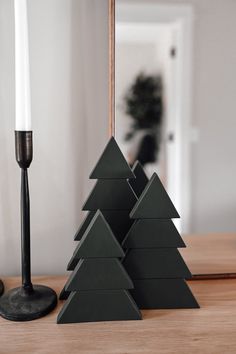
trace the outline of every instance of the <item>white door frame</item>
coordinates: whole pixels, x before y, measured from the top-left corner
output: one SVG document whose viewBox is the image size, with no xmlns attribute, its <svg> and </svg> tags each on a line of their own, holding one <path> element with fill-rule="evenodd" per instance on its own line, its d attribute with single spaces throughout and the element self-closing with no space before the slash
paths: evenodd
<svg viewBox="0 0 236 354">
<path fill-rule="evenodd" d="M 178 51 L 176 59 L 177 61 L 176 95 L 174 131 L 175 131 L 175 149 L 173 159 L 175 163 L 170 167 L 167 190 L 173 198 L 174 203 L 182 219 L 176 223 L 179 230 L 183 233 L 189 233 L 190 228 L 191 208 L 191 148 L 191 143 L 192 129 L 191 125 L 192 109 L 192 72 L 193 50 L 193 23 L 194 19 L 193 8 L 191 5 L 176 5 L 145 1 L 140 2 L 126 0 L 124 1 L 120 0 L 116 2 L 116 23 L 119 23 L 123 27 L 131 22 L 138 24 L 143 24 L 149 26 L 153 23 L 175 23 L 178 30 Z M 124 30 L 124 37 L 126 31 L 126 37 L 129 32 Z"/>
</svg>

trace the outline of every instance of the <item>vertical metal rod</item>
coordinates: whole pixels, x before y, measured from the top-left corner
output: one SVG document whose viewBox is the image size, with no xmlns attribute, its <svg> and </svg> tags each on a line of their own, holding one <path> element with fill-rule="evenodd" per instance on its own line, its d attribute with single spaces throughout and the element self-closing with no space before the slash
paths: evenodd
<svg viewBox="0 0 236 354">
<path fill-rule="evenodd" d="M 31 268 L 30 245 L 30 203 L 28 183 L 28 176 L 27 169 L 21 168 L 21 239 L 22 261 L 22 285 L 24 289 L 28 292 L 32 292 L 33 290 L 31 279 Z"/>
<path fill-rule="evenodd" d="M 115 136 L 115 0 L 109 0 L 109 137 L 114 136 Z"/>
</svg>

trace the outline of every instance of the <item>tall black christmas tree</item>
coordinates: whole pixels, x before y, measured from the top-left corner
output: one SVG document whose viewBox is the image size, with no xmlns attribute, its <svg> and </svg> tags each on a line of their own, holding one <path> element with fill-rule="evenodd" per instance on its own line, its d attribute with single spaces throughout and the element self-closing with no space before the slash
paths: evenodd
<svg viewBox="0 0 236 354">
<path fill-rule="evenodd" d="M 135 176 L 135 178 L 130 179 L 129 182 L 135 193 L 137 197 L 139 197 L 143 191 L 146 186 L 148 182 L 148 178 L 145 172 L 143 167 L 138 160 L 133 164 L 132 170 Z"/>
<path fill-rule="evenodd" d="M 88 213 L 85 218 L 75 236 L 75 240 L 79 241 L 83 235 L 98 209 L 100 209 L 105 217 L 118 241 L 121 243 L 134 221 L 129 216 L 130 212 L 137 200 L 137 197 L 127 180 L 135 179 L 135 176 L 124 157 L 113 136 L 111 137 L 101 156 L 91 174 L 89 179 L 98 179 L 98 180 L 83 207 L 83 210 L 88 211 Z M 74 270 L 79 260 L 77 253 L 75 251 L 67 266 L 67 270 Z M 66 299 L 70 293 L 63 288 L 60 295 L 60 299 Z"/>
<path fill-rule="evenodd" d="M 83 225 L 82 229 L 84 229 L 98 209 L 102 210 L 103 214 L 105 217 L 118 241 L 122 242 L 126 234 L 131 226 L 133 221 L 129 217 L 130 212 L 137 200 L 137 198 L 133 190 L 127 180 L 135 177 L 118 146 L 113 136 L 109 141 L 107 145 L 90 176 L 90 179 L 99 179 L 95 185 L 83 207 L 83 210 L 90 211 Z M 73 270 L 79 260 L 74 255 L 68 265 L 68 270 Z M 81 228 L 76 236 L 76 240 L 80 239 L 82 235 Z"/>
<path fill-rule="evenodd" d="M 178 214 L 162 184 L 157 175 L 154 173 L 131 212 L 130 217 L 136 220 L 129 231 L 123 242 L 123 247 L 128 250 L 125 257 L 123 264 L 134 283 L 134 289 L 130 292 L 140 309 L 162 308 L 194 308 L 199 307 L 185 280 L 191 278 L 191 274 L 180 254 L 177 248 L 185 247 L 183 240 L 172 222 L 171 218 L 179 218 Z"/>
<path fill-rule="evenodd" d="M 57 323 L 72 323 L 98 321 L 121 320 L 137 320 L 141 319 L 140 311 L 129 293 L 126 289 L 133 289 L 133 284 L 127 273 L 121 263 L 120 258 L 124 257 L 124 253 L 121 247 L 104 217 L 101 211 L 98 210 L 93 217 L 76 250 L 76 256 L 80 259 L 69 279 L 66 284 L 65 290 L 71 292 L 66 302 L 60 312 L 57 319 Z"/>
</svg>

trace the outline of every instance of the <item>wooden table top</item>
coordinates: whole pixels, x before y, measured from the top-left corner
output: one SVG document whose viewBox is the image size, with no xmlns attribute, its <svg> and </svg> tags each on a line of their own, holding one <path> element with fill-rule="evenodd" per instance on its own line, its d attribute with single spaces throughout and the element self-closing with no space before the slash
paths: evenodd
<svg viewBox="0 0 236 354">
<path fill-rule="evenodd" d="M 184 236 L 183 238 L 185 242 L 187 247 L 184 249 L 179 249 L 191 272 L 195 275 L 210 274 L 214 274 L 218 275 L 224 273 L 227 275 L 229 274 L 236 277 L 236 233 L 226 234 L 222 234 L 208 234 L 198 235 Z"/>
<path fill-rule="evenodd" d="M 144 319 L 140 321 L 86 323 L 78 324 L 56 325 L 56 318 L 61 304 L 49 315 L 41 319 L 30 322 L 18 323 L 0 319 L 0 354 L 57 354 L 114 354 L 128 354 L 132 353 L 141 354 L 156 354 L 160 353 L 191 354 L 199 353 L 224 354 L 236 353 L 236 279 L 225 279 L 223 280 L 205 280 L 188 282 L 201 306 L 201 309 L 176 310 L 146 310 L 142 312 Z M 53 287 L 58 293 L 66 281 L 66 277 L 39 277 L 33 279 L 34 283 L 47 285 Z M 6 288 L 17 287 L 20 283 L 20 278 L 8 278 L 4 280 Z"/>
</svg>

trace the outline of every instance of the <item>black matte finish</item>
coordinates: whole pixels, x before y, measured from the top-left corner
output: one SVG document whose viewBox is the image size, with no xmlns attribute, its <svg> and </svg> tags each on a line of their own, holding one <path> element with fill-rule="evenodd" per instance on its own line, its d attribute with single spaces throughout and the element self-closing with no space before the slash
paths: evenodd
<svg viewBox="0 0 236 354">
<path fill-rule="evenodd" d="M 0 296 L 3 294 L 4 290 L 4 285 L 1 279 L 0 282 Z"/>
<path fill-rule="evenodd" d="M 126 236 L 122 244 L 125 249 L 130 248 L 164 248 L 181 248 L 186 247 L 183 241 L 172 220 L 164 219 L 140 219 L 135 221 Z"/>
<path fill-rule="evenodd" d="M 120 243 L 121 243 L 132 225 L 134 221 L 129 216 L 130 210 L 103 210 L 102 212 L 104 216 L 111 228 L 115 236 Z M 74 238 L 75 241 L 79 241 L 82 237 L 94 215 L 95 215 L 96 211 L 90 211 L 86 216 L 78 230 Z"/>
<path fill-rule="evenodd" d="M 48 287 L 40 285 L 34 285 L 33 289 L 30 293 L 21 287 L 17 288 L 11 290 L 1 297 L 0 302 L 0 315 L 4 318 L 13 321 L 30 321 L 44 316 L 51 312 L 56 306 L 57 302 L 57 295 L 53 290 Z"/>
<path fill-rule="evenodd" d="M 74 270 L 78 263 L 80 258 L 78 258 L 76 254 L 73 254 L 73 255 L 69 261 L 67 265 L 67 270 L 70 271 Z"/>
<path fill-rule="evenodd" d="M 140 308 L 145 309 L 176 308 L 195 308 L 200 307 L 184 280 L 192 277 L 192 276 L 177 248 L 186 246 L 180 236 L 171 219 L 179 216 L 173 204 L 156 174 L 153 174 L 130 214 L 132 218 L 136 219 L 123 242 L 122 245 L 126 250 L 126 255 L 123 261 L 124 266 L 134 283 L 134 288 L 131 293 Z"/>
<path fill-rule="evenodd" d="M 148 249 L 130 249 L 127 253 L 126 257 L 123 261 L 123 265 L 132 279 L 163 278 L 182 278 L 189 279 L 192 277 L 190 272 L 185 263 L 178 250 L 173 248 L 150 248 Z"/>
<path fill-rule="evenodd" d="M 24 169 L 27 169 L 30 165 L 32 161 L 33 155 L 33 135 L 32 131 L 15 131 L 15 151 L 16 159 L 20 167 Z"/>
<path fill-rule="evenodd" d="M 141 314 L 127 289 L 133 288 L 133 283 L 119 260 L 125 256 L 124 252 L 119 243 L 123 240 L 133 222 L 129 217 L 130 211 L 137 201 L 137 197 L 127 179 L 135 177 L 122 154 L 115 140 L 111 139 L 89 178 L 99 178 L 82 209 L 90 212 L 86 217 L 76 235 L 74 239 L 80 241 L 68 265 L 68 270 L 74 270 L 61 293 L 61 298 L 67 298 L 69 290 L 71 293 L 58 316 L 57 323 L 71 323 L 97 321 L 126 320 L 141 319 Z"/>
<path fill-rule="evenodd" d="M 135 177 L 114 138 L 115 137 L 111 137 L 107 145 L 90 176 L 90 179 L 126 179 Z"/>
<path fill-rule="evenodd" d="M 100 210 L 98 210 L 91 221 L 84 234 L 72 258 L 77 258 L 77 264 L 72 274 L 68 280 L 61 294 L 61 298 L 66 298 L 68 294 L 65 292 L 72 291 L 59 314 L 57 320 L 58 323 L 72 323 L 96 321 L 126 320 L 141 319 L 141 315 L 136 305 L 131 296 L 126 290 L 134 287 L 133 283 L 124 268 L 119 259 L 124 256 L 123 250 L 113 234 L 109 225 Z"/>
<path fill-rule="evenodd" d="M 86 290 L 109 289 L 129 289 L 133 288 L 133 284 L 130 278 L 119 260 L 115 258 L 92 258 L 88 259 L 81 259 L 75 269 L 68 280 L 65 287 L 66 291 Z"/>
<path fill-rule="evenodd" d="M 32 289 L 31 276 L 31 260 L 30 247 L 31 249 L 30 242 L 30 203 L 28 183 L 28 178 L 27 169 L 21 169 L 21 253 L 22 259 L 21 263 L 22 269 L 22 286 L 29 291 L 33 290 Z"/>
<path fill-rule="evenodd" d="M 144 309 L 162 309 L 195 308 L 199 308 L 199 305 L 194 297 L 185 280 L 181 279 L 145 279 L 141 280 L 134 280 L 134 289 L 130 291 L 139 308 Z"/>
<path fill-rule="evenodd" d="M 88 198 L 83 207 L 83 210 L 88 210 L 90 211 L 99 209 L 104 210 L 130 210 L 134 205 L 137 201 L 137 198 L 132 188 L 125 179 L 113 179 L 109 180 L 102 179 L 98 180 Z"/>
<path fill-rule="evenodd" d="M 115 236 L 120 243 L 121 243 L 132 225 L 134 221 L 129 216 L 130 210 L 115 210 L 117 211 L 109 210 L 103 210 L 103 214 L 105 218 L 110 226 Z"/>
<path fill-rule="evenodd" d="M 100 210 L 98 210 L 95 215 L 91 221 L 82 238 L 79 244 L 76 249 L 75 253 L 77 256 L 77 258 L 82 258 L 107 257 L 111 258 L 112 257 L 124 257 L 124 252 L 121 247 L 114 235 L 109 225 Z"/>
<path fill-rule="evenodd" d="M 74 259 L 87 258 L 112 258 L 123 258 L 125 254 L 117 240 L 114 235 L 109 225 L 105 219 L 102 213 L 98 210 L 94 216 L 85 232 L 74 253 L 71 260 L 68 265 L 68 270 L 73 270 L 77 263 Z"/>
<path fill-rule="evenodd" d="M 159 178 L 156 173 L 154 173 L 145 188 L 130 214 L 131 218 L 136 218 L 134 219 L 143 218 L 154 218 L 167 219 L 178 218 L 180 217 L 173 204 L 161 182 Z"/>
<path fill-rule="evenodd" d="M 138 198 L 141 195 L 148 182 L 148 178 L 142 166 L 139 161 L 136 161 L 133 166 L 132 169 L 133 172 L 136 178 L 134 179 L 130 179 L 129 182 L 134 191 Z"/>
<path fill-rule="evenodd" d="M 82 237 L 84 233 L 89 225 L 90 222 L 94 216 L 96 211 L 91 211 L 87 213 L 86 216 L 82 222 L 74 237 L 75 242 L 76 241 L 79 241 Z"/>
<path fill-rule="evenodd" d="M 44 316 L 54 309 L 57 303 L 57 297 L 55 292 L 51 289 L 45 286 L 37 285 L 33 286 L 31 282 L 31 265 L 30 242 L 30 204 L 27 169 L 29 167 L 32 160 L 33 154 L 32 131 L 15 131 L 15 147 L 16 159 L 21 169 L 21 255 L 22 277 L 22 287 L 16 288 L 11 290 L 1 297 L 0 302 L 0 315 L 8 320 L 17 321 L 29 321 Z"/>
<path fill-rule="evenodd" d="M 15 131 L 16 159 L 18 163 L 21 168 L 21 252 L 22 282 L 22 286 L 28 293 L 32 293 L 31 272 L 31 265 L 30 242 L 30 202 L 28 182 L 28 174 L 27 169 L 30 165 L 33 156 L 32 141 L 32 131 L 25 132 L 21 131 Z"/>
<path fill-rule="evenodd" d="M 70 291 L 66 291 L 65 288 L 65 286 L 64 286 L 60 293 L 59 298 L 59 300 L 66 300 L 70 294 Z"/>
<path fill-rule="evenodd" d="M 92 291 L 88 291 L 72 292 L 69 297 L 66 303 L 61 310 L 57 318 L 57 324 L 69 323 L 90 322 L 105 321 L 128 320 L 140 320 L 142 317 L 138 308 L 128 291 L 124 290 L 96 290 Z"/>
</svg>

